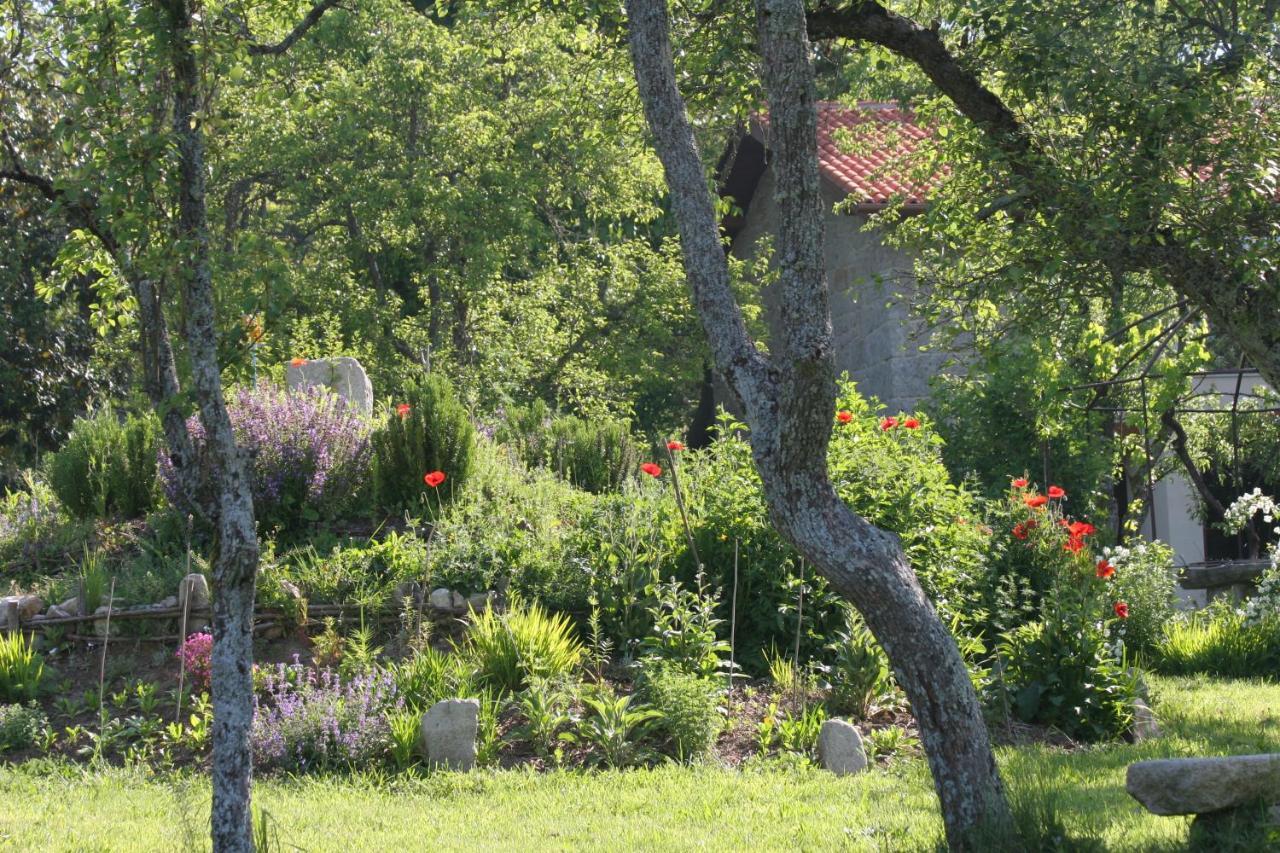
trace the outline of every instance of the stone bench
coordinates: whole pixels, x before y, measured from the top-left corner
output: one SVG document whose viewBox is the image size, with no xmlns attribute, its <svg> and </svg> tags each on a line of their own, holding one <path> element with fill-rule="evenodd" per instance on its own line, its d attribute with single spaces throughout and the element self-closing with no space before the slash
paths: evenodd
<svg viewBox="0 0 1280 853">
<path fill-rule="evenodd" d="M 1270 818 L 1273 822 L 1280 818 L 1280 753 L 1202 758 L 1164 759 L 1138 762 L 1128 767 L 1126 785 L 1127 792 L 1149 811 L 1157 815 L 1196 815 L 1198 819 L 1229 814 L 1234 810 L 1262 803 L 1271 805 Z"/>
</svg>

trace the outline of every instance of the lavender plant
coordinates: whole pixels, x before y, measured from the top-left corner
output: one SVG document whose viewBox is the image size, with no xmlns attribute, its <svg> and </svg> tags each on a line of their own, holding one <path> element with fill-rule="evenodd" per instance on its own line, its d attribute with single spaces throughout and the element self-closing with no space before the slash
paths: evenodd
<svg viewBox="0 0 1280 853">
<path fill-rule="evenodd" d="M 303 522 L 338 516 L 368 479 L 371 454 L 368 422 L 341 399 L 320 389 L 285 391 L 265 384 L 239 390 L 228 407 L 237 442 L 252 453 L 251 483 L 255 512 L 260 524 L 269 529 L 287 529 Z M 165 490 L 171 501 L 177 499 L 178 479 L 166 452 L 159 452 L 159 468 Z M 186 425 L 196 447 L 197 465 L 204 470 L 204 430 L 198 418 L 193 416 Z"/>
<path fill-rule="evenodd" d="M 405 709 L 392 676 L 384 671 L 369 672 L 344 683 L 332 670 L 315 671 L 296 662 L 291 665 L 281 664 L 263 676 L 263 692 L 256 697 L 252 739 L 255 761 L 262 766 L 298 771 L 355 767 L 382 760 L 391 750 L 393 739 L 388 717 Z"/>
</svg>

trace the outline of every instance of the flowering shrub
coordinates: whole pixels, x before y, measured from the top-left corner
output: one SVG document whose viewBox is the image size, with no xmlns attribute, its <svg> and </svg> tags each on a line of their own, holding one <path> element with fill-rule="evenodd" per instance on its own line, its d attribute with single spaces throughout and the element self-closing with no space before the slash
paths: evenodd
<svg viewBox="0 0 1280 853">
<path fill-rule="evenodd" d="M 380 506 L 387 511 L 420 511 L 427 507 L 437 509 L 454 498 L 463 488 L 471 472 L 475 450 L 475 430 L 451 383 L 442 374 L 432 373 L 405 389 L 405 401 L 386 413 L 373 435 L 375 495 Z M 444 474 L 443 478 L 426 478 L 433 474 Z"/>
<path fill-rule="evenodd" d="M 1138 541 L 1131 546 L 1110 546 L 1102 549 L 1098 566 L 1102 566 L 1100 577 L 1111 578 L 1109 587 L 1115 600 L 1125 602 L 1129 609 L 1129 616 L 1115 625 L 1115 635 L 1123 644 L 1126 652 L 1146 655 L 1158 643 L 1164 627 L 1177 611 L 1176 574 L 1173 566 L 1174 552 L 1166 543 Z"/>
<path fill-rule="evenodd" d="M 391 737 L 387 716 L 404 708 L 391 674 L 379 671 L 361 675 L 344 684 L 332 670 L 316 671 L 296 663 L 292 665 L 281 664 L 262 675 L 262 693 L 255 698 L 255 712 L 251 737 L 255 760 L 263 766 L 299 771 L 326 768 L 349 768 L 381 760 L 391 747 Z"/>
<path fill-rule="evenodd" d="M 256 518 L 267 529 L 289 529 L 301 522 L 336 516 L 345 509 L 368 476 L 370 449 L 368 427 L 363 418 L 336 396 L 317 388 L 301 392 L 284 391 L 265 384 L 237 391 L 227 408 L 238 445 L 252 453 L 251 486 Z M 186 422 L 196 448 L 197 466 L 207 466 L 204 428 L 195 415 Z M 159 453 L 159 463 L 165 489 L 171 500 L 177 497 L 178 479 L 167 453 Z M 202 479 L 205 489 L 209 487 L 207 476 Z"/>
<path fill-rule="evenodd" d="M 205 690 L 210 689 L 211 671 L 211 658 L 213 643 L 213 638 L 209 633 L 199 632 L 190 635 L 182 645 L 176 655 L 183 663 L 185 670 L 193 685 Z"/>
</svg>

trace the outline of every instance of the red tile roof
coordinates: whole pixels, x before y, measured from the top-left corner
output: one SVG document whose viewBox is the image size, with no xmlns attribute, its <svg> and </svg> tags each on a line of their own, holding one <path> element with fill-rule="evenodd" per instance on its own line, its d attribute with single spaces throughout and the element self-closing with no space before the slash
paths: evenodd
<svg viewBox="0 0 1280 853">
<path fill-rule="evenodd" d="M 916 123 L 912 113 L 893 104 L 863 101 L 854 107 L 832 102 L 819 102 L 818 107 L 817 144 L 820 174 L 839 190 L 856 199 L 859 206 L 868 209 L 880 208 L 892 201 L 911 207 L 922 207 L 931 182 L 913 183 L 907 175 L 912 166 L 910 156 L 920 141 L 930 135 L 930 130 Z M 767 116 L 761 116 L 761 124 L 767 129 Z"/>
</svg>

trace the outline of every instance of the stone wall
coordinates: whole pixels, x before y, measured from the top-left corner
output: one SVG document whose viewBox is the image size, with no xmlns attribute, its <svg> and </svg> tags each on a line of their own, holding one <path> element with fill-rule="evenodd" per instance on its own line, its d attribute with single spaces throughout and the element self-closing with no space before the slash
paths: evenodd
<svg viewBox="0 0 1280 853">
<path fill-rule="evenodd" d="M 862 231 L 868 219 L 862 214 L 843 215 L 829 214 L 826 220 L 826 255 L 837 371 L 848 371 L 863 394 L 879 398 L 891 411 L 915 409 L 929 394 L 929 379 L 941 371 L 948 357 L 945 353 L 919 351 L 924 338 L 901 296 L 915 286 L 910 255 L 885 245 L 875 232 Z M 749 257 L 762 237 L 776 233 L 778 210 L 773 198 L 773 173 L 766 169 L 732 250 L 736 257 Z M 766 318 L 771 321 L 777 316 L 775 294 L 765 291 Z M 824 182 L 824 201 L 833 207 L 843 196 Z"/>
</svg>

